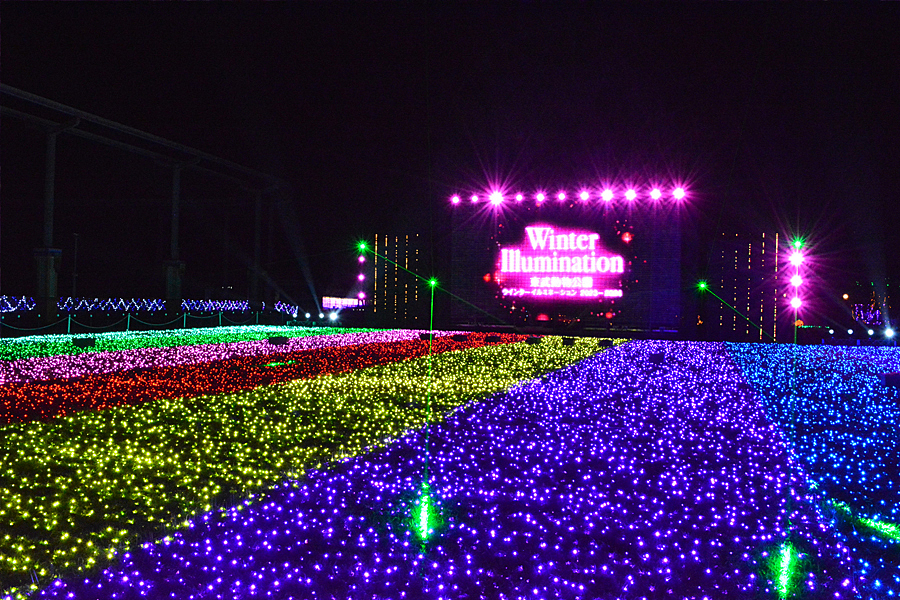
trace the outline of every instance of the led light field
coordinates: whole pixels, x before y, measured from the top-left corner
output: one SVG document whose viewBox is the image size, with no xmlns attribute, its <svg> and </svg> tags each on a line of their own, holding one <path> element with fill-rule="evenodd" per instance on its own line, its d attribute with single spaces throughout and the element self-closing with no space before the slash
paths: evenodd
<svg viewBox="0 0 900 600">
<path fill-rule="evenodd" d="M 319 598 L 657 598 L 699 598 L 854 597 L 852 563 L 837 532 L 821 519 L 815 499 L 798 491 L 802 483 L 788 456 L 779 428 L 775 428 L 721 345 L 633 342 L 519 385 L 450 414 L 443 421 L 388 446 L 280 486 L 239 509 L 192 520 L 189 527 L 157 543 L 147 542 L 99 576 L 61 580 L 38 597 Z M 429 535 L 422 535 L 423 499 L 427 494 Z M 665 365 L 648 366 L 650 354 L 665 352 Z M 781 558 L 787 541 L 791 548 L 788 560 Z M 786 574 L 775 570 L 787 563 Z"/>
<path fill-rule="evenodd" d="M 224 395 L 155 400 L 138 405 L 82 412 L 68 417 L 6 425 L 0 429 L 0 521 L 4 525 L 0 540 L 0 576 L 5 588 L 27 585 L 36 577 L 43 581 L 52 574 L 72 575 L 111 559 L 135 543 L 160 536 L 199 513 L 234 504 L 279 481 L 302 477 L 306 471 L 383 444 L 423 424 L 429 407 L 434 420 L 466 403 L 589 356 L 599 349 L 592 339 L 565 347 L 559 338 L 549 338 L 539 345 L 505 343 L 425 357 Z"/>
<path fill-rule="evenodd" d="M 537 344 L 503 343 L 442 353 L 226 394 L 165 400 L 3 426 L 2 459 L 14 467 L 0 475 L 0 521 L 18 536 L 0 540 L 0 575 L 11 597 L 30 590 L 39 598 L 424 598 L 752 598 L 891 598 L 900 590 L 896 428 L 897 390 L 881 387 L 876 374 L 900 367 L 896 350 L 641 341 L 599 352 L 595 340 L 577 340 L 573 347 L 549 336 Z"/>
</svg>

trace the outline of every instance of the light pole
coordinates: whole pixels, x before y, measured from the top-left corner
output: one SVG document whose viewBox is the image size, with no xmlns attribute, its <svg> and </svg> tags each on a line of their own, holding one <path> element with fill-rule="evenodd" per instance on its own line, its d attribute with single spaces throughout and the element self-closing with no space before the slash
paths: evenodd
<svg viewBox="0 0 900 600">
<path fill-rule="evenodd" d="M 798 311 L 802 305 L 802 301 L 799 294 L 799 288 L 804 283 L 800 271 L 805 258 L 801 251 L 804 244 L 803 240 L 798 238 L 791 245 L 793 249 L 789 257 L 790 264 L 794 266 L 794 273 L 790 280 L 791 285 L 794 289 L 794 294 L 790 301 L 790 305 L 794 311 L 794 337 L 793 341 L 796 346 L 797 341 Z"/>
</svg>

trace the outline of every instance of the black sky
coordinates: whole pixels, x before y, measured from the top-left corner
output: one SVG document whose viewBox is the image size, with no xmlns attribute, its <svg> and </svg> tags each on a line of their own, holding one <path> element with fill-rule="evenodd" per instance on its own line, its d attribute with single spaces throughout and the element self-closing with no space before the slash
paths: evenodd
<svg viewBox="0 0 900 600">
<path fill-rule="evenodd" d="M 298 297 L 304 288 L 295 252 L 283 232 L 302 242 L 319 293 L 338 292 L 353 269 L 349 249 L 357 238 L 388 229 L 434 231 L 435 248 L 445 244 L 446 197 L 500 179 L 520 186 L 589 184 L 603 177 L 684 178 L 692 191 L 691 213 L 700 240 L 732 226 L 805 232 L 823 256 L 822 271 L 836 289 L 851 281 L 900 276 L 900 244 L 895 233 L 900 207 L 900 10 L 895 4 L 473 4 L 3 3 L 0 13 L 1 82 L 282 177 L 293 184 L 293 208 L 281 212 L 265 257 L 281 288 Z M 166 168 L 80 140 L 59 142 L 56 238 L 65 251 L 79 232 L 79 283 L 85 295 L 161 295 L 161 264 L 168 248 L 167 200 L 169 181 Z M 246 290 L 246 263 L 252 249 L 248 199 L 238 190 L 198 178 L 186 180 L 183 255 L 197 293 L 229 284 Z M 2 119 L 2 294 L 33 294 L 31 249 L 40 244 L 43 173 L 43 137 L 11 118 Z M 59 288 L 70 286 L 65 263 Z"/>
</svg>

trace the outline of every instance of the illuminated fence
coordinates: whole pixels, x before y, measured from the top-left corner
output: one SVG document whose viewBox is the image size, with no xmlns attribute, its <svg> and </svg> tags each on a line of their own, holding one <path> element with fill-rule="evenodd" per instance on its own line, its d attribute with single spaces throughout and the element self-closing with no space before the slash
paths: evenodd
<svg viewBox="0 0 900 600">
<path fill-rule="evenodd" d="M 280 312 L 292 317 L 297 318 L 302 312 L 299 306 L 291 305 L 281 301 L 277 301 L 273 306 L 273 310 Z"/>
<path fill-rule="evenodd" d="M 246 312 L 251 310 L 248 301 L 234 300 L 182 300 L 181 305 L 184 311 L 233 312 Z"/>
<path fill-rule="evenodd" d="M 162 299 L 120 298 L 78 298 L 68 297 L 57 300 L 58 311 L 69 312 L 85 311 L 90 312 L 100 311 L 117 312 L 157 312 L 166 310 L 166 301 Z M 251 310 L 250 303 L 245 300 L 197 300 L 183 299 L 181 303 L 181 309 L 186 312 L 246 312 Z M 33 297 L 24 297 L 0 296 L 0 313 L 23 312 L 33 311 L 37 309 L 37 305 Z M 275 309 L 286 313 L 278 305 L 289 306 L 282 303 L 276 303 Z M 261 309 L 265 309 L 264 303 Z M 294 312 L 298 309 L 293 307 Z"/>
<path fill-rule="evenodd" d="M 58 309 L 65 312 L 88 311 L 106 311 L 125 312 L 136 311 L 152 312 L 165 310 L 165 301 L 156 299 L 140 299 L 110 298 L 106 299 L 92 298 L 60 298 L 57 304 Z"/>
<path fill-rule="evenodd" d="M 27 297 L 22 297 L 0 296 L 0 313 L 15 312 L 21 312 L 33 310 L 36 308 L 36 304 L 33 298 Z"/>
</svg>

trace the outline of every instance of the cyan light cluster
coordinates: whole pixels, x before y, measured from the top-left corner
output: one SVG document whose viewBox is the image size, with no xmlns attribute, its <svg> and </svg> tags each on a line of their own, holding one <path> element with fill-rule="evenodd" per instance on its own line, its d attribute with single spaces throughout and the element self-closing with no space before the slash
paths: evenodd
<svg viewBox="0 0 900 600">
<path fill-rule="evenodd" d="M 893 347 L 859 347 L 728 344 L 728 350 L 749 381 L 759 392 L 767 414 L 782 430 L 795 460 L 819 496 L 822 514 L 843 534 L 855 560 L 855 570 L 861 575 L 860 592 L 862 598 L 887 598 L 900 596 L 900 534 L 900 506 L 900 390 L 882 384 L 880 374 L 900 371 L 900 350 Z"/>
</svg>

